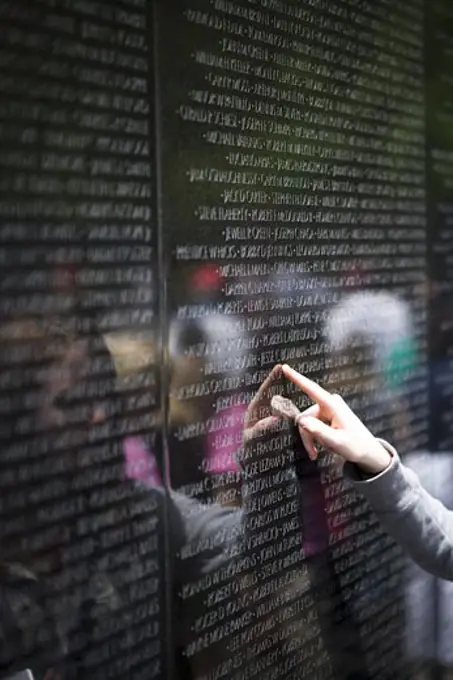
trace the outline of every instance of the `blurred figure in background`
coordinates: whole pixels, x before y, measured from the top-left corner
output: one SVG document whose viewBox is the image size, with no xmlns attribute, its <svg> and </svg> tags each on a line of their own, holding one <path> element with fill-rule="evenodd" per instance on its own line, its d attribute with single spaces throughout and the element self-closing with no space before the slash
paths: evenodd
<svg viewBox="0 0 453 680">
<path fill-rule="evenodd" d="M 333 354 L 333 371 L 328 371 L 328 382 L 330 389 L 357 399 L 365 393 L 364 410 L 358 404 L 353 407 L 366 422 L 371 422 L 367 410 L 380 413 L 379 423 L 372 425 L 381 436 L 389 438 L 400 446 L 410 437 L 410 417 L 407 391 L 409 378 L 417 364 L 417 350 L 410 308 L 406 302 L 389 291 L 357 291 L 346 295 L 330 312 L 325 331 L 329 347 Z M 335 364 L 344 369 L 344 379 L 335 380 Z"/>
<path fill-rule="evenodd" d="M 222 291 L 223 281 L 217 265 L 205 264 L 188 273 L 184 278 L 187 282 L 186 289 L 179 299 L 187 302 L 181 308 L 188 307 L 192 311 L 187 316 L 175 314 L 170 320 L 169 333 L 170 390 L 169 399 L 171 482 L 173 487 L 205 501 L 210 500 L 231 506 L 241 506 L 241 476 L 236 457 L 242 442 L 243 424 L 247 405 L 242 403 L 216 408 L 214 395 L 202 389 L 202 395 L 192 396 L 185 394 L 187 387 L 214 380 L 232 379 L 238 386 L 228 391 L 232 397 L 244 391 L 243 380 L 246 374 L 249 356 L 244 318 L 237 314 L 222 313 L 225 297 Z M 220 427 L 215 424 L 215 420 L 222 422 Z"/>
</svg>

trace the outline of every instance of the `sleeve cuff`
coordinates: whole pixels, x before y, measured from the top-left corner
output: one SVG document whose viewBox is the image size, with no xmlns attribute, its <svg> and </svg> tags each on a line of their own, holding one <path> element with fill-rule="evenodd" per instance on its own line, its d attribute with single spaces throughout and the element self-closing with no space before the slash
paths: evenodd
<svg viewBox="0 0 453 680">
<path fill-rule="evenodd" d="M 379 441 L 392 456 L 391 462 L 385 470 L 375 475 L 364 475 L 357 465 L 347 462 L 344 467 L 344 476 L 356 488 L 363 493 L 374 507 L 378 507 L 381 512 L 392 511 L 396 508 L 403 509 L 412 501 L 414 491 L 405 474 L 403 466 L 395 449 L 384 440 L 379 439 Z"/>
</svg>

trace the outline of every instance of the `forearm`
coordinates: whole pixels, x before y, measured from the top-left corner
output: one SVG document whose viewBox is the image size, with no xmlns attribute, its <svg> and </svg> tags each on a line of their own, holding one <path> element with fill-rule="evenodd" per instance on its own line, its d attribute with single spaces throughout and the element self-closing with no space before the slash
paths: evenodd
<svg viewBox="0 0 453 680">
<path fill-rule="evenodd" d="M 396 453 L 392 447 L 382 440 L 375 439 L 373 443 L 373 447 L 366 450 L 361 458 L 360 463 L 356 466 L 359 474 L 360 475 L 373 477 L 383 472 L 391 465 L 393 457 Z"/>
<path fill-rule="evenodd" d="M 345 476 L 368 501 L 379 517 L 385 529 L 406 551 L 414 561 L 427 571 L 444 579 L 453 580 L 453 512 L 447 509 L 442 503 L 431 496 L 422 486 L 416 474 L 411 470 L 402 464 L 395 451 L 391 453 L 390 462 L 381 473 L 366 478 L 356 465 L 345 463 Z"/>
</svg>

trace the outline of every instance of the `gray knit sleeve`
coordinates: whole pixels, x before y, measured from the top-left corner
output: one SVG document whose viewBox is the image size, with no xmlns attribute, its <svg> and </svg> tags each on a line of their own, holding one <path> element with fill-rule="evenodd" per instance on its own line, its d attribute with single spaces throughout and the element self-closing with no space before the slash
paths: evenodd
<svg viewBox="0 0 453 680">
<path fill-rule="evenodd" d="M 380 440 L 392 456 L 392 462 L 386 470 L 374 476 L 365 477 L 356 465 L 347 462 L 344 467 L 345 478 L 366 498 L 380 519 L 384 528 L 406 551 L 413 560 L 429 573 L 448 580 L 453 580 L 453 511 L 449 510 L 439 501 L 434 498 L 425 490 L 416 474 L 402 463 L 396 452 L 388 443 Z"/>
</svg>

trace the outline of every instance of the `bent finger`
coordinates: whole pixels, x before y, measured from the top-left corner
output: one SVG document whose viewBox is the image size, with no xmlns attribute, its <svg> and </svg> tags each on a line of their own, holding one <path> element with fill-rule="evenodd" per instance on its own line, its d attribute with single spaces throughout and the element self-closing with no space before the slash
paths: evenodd
<svg viewBox="0 0 453 680">
<path fill-rule="evenodd" d="M 298 421 L 302 418 L 310 417 L 319 418 L 321 417 L 321 406 L 318 404 L 314 404 L 303 411 L 297 416 L 296 420 L 296 424 L 298 424 Z"/>
<path fill-rule="evenodd" d="M 319 404 L 314 404 L 299 414 L 296 420 L 297 427 L 305 448 L 309 457 L 313 461 L 317 459 L 318 453 L 315 443 L 314 437 L 305 429 L 299 425 L 300 420 L 309 417 L 320 418 L 321 408 Z"/>
<path fill-rule="evenodd" d="M 342 443 L 338 431 L 316 418 L 310 416 L 305 418 L 299 418 L 298 423 L 299 429 L 306 433 L 311 437 L 319 442 L 323 446 L 336 453 L 340 453 Z"/>
<path fill-rule="evenodd" d="M 315 461 L 318 455 L 318 451 L 316 447 L 314 437 L 301 427 L 299 427 L 298 430 L 303 443 L 305 449 L 309 457 L 313 461 Z"/>
</svg>

